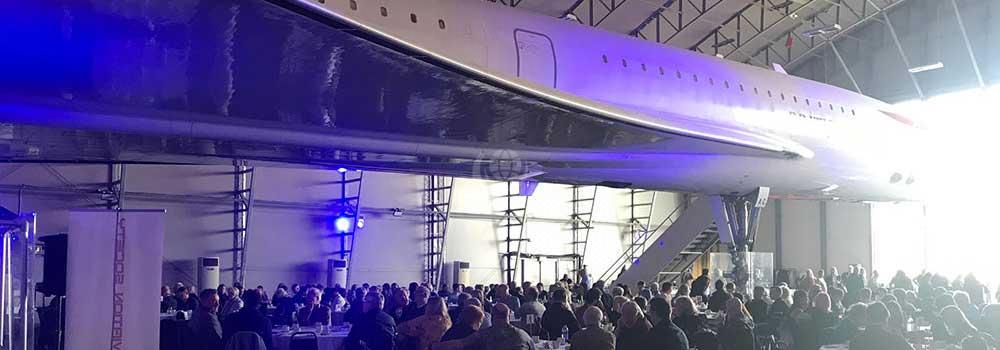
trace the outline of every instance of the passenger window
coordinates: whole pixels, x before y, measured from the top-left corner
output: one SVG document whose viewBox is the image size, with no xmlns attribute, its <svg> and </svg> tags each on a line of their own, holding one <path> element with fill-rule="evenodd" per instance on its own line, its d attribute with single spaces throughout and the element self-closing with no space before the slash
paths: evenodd
<svg viewBox="0 0 1000 350">
<path fill-rule="evenodd" d="M 794 103 L 798 103 L 798 101 L 797 96 L 793 96 L 793 101 Z"/>
<path fill-rule="evenodd" d="M 386 7 L 380 7 L 380 12 L 383 17 L 387 17 L 388 13 L 388 11 Z"/>
<path fill-rule="evenodd" d="M 645 63 L 641 64 L 641 67 L 642 71 L 647 71 L 646 65 L 644 64 Z"/>
<path fill-rule="evenodd" d="M 727 89 L 731 87 L 730 86 L 728 82 L 729 81 L 724 81 L 724 85 L 726 89 L 727 87 Z"/>
<path fill-rule="evenodd" d="M 676 72 L 676 76 L 678 79 L 682 79 L 682 74 L 678 69 Z"/>
<path fill-rule="evenodd" d="M 660 75 L 664 75 L 664 69 L 661 67 L 659 67 L 659 73 Z"/>
<path fill-rule="evenodd" d="M 693 80 L 694 82 L 698 82 L 698 77 L 695 73 L 693 76 Z"/>
<path fill-rule="evenodd" d="M 744 92 L 744 86 L 743 84 L 739 84 L 739 88 L 741 92 Z"/>
<path fill-rule="evenodd" d="M 356 0 L 350 0 L 350 6 L 351 10 L 357 10 L 358 8 L 358 6 Z"/>
<path fill-rule="evenodd" d="M 622 63 L 623 67 L 627 67 L 627 61 L 624 59 L 622 59 Z"/>
<path fill-rule="evenodd" d="M 415 14 L 411 13 L 410 15 L 410 19 L 412 23 L 416 23 L 418 22 L 417 17 Z"/>
<path fill-rule="evenodd" d="M 607 55 L 602 55 L 602 59 L 605 64 L 608 63 L 608 59 Z"/>
<path fill-rule="evenodd" d="M 438 24 L 440 29 L 444 30 L 445 28 L 446 30 L 446 25 L 444 20 L 443 19 L 439 19 Z"/>
<path fill-rule="evenodd" d="M 842 105 L 840 108 L 841 112 L 842 113 L 846 113 L 845 109 Z"/>
</svg>

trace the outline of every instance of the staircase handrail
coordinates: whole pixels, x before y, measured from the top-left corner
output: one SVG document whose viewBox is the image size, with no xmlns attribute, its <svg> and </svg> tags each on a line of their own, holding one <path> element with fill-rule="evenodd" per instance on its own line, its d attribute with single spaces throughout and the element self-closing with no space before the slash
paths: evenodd
<svg viewBox="0 0 1000 350">
<path fill-rule="evenodd" d="M 649 238 L 653 236 L 650 232 L 659 232 L 669 220 L 671 225 L 675 222 L 674 215 L 680 212 L 681 209 L 687 207 L 687 202 L 681 202 L 662 220 L 659 223 L 656 227 L 651 230 L 646 230 L 645 234 L 641 237 L 632 242 L 632 247 L 640 244 L 639 240 L 641 240 L 641 246 L 645 246 Z M 610 274 L 621 269 L 622 266 L 627 263 L 627 258 L 630 254 L 629 250 L 625 250 L 598 279 L 601 281 L 607 281 Z"/>
</svg>

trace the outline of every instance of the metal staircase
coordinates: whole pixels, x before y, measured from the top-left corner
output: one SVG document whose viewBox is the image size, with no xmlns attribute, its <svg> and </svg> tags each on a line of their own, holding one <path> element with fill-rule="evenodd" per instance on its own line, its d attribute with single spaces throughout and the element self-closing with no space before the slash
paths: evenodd
<svg viewBox="0 0 1000 350">
<path fill-rule="evenodd" d="M 687 204 L 680 205 L 649 235 L 643 238 L 643 245 L 648 247 L 636 260 L 615 279 L 614 283 L 631 285 L 640 280 L 648 281 L 658 278 L 660 273 L 667 270 L 689 265 L 702 251 L 697 249 L 707 249 L 713 239 L 718 240 L 718 235 L 715 230 L 710 230 L 714 222 L 712 205 L 709 197 L 703 196 L 696 199 Z M 616 262 L 609 270 L 620 269 L 623 265 Z M 609 277 L 608 271 L 601 278 Z M 671 225 L 665 225 L 666 221 L 670 221 Z"/>
<path fill-rule="evenodd" d="M 640 247 L 646 247 L 648 242 L 654 239 L 673 224 L 683 212 L 686 204 L 682 203 L 677 206 L 654 227 L 644 230 L 649 234 L 636 235 L 632 235 L 631 243 L 627 246 L 625 250 L 600 276 L 597 280 L 608 281 L 614 278 L 621 271 L 631 264 L 635 263 L 635 256 L 641 255 L 644 251 L 634 251 Z"/>
<path fill-rule="evenodd" d="M 676 283 L 694 264 L 697 260 L 716 246 L 719 241 L 717 227 L 713 226 L 702 232 L 669 263 L 664 270 L 660 271 L 657 275 L 657 283 L 669 282 Z"/>
</svg>

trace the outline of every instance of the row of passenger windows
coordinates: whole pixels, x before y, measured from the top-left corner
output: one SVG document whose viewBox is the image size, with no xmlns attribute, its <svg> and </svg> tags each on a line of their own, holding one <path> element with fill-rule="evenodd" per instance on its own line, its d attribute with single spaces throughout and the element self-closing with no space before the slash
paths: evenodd
<svg viewBox="0 0 1000 350">
<path fill-rule="evenodd" d="M 357 0 L 349 0 L 349 5 L 352 10 L 357 11 L 358 7 Z M 389 13 L 387 8 L 383 6 L 379 8 L 381 16 L 388 17 Z M 438 27 L 443 30 L 447 28 L 444 19 L 438 19 Z M 418 19 L 416 13 L 410 13 L 410 21 L 413 23 L 418 23 Z M 662 66 L 657 66 L 658 75 L 665 75 L 666 73 Z M 683 75 L 681 71 L 675 70 L 676 79 L 683 79 Z M 621 64 L 626 69 L 629 65 L 627 60 L 622 57 Z M 645 63 L 641 63 L 639 68 L 645 72 L 649 70 Z M 724 80 L 723 84 L 726 89 L 731 88 L 729 80 Z M 605 64 L 609 63 L 609 59 L 607 55 L 602 55 L 602 60 Z M 698 74 L 692 74 L 692 78 L 694 82 L 699 82 Z M 737 84 L 740 92 L 745 92 L 745 88 L 743 84 Z M 708 78 L 709 85 L 715 86 L 715 82 L 713 78 Z M 844 106 L 839 107 L 841 113 L 846 114 L 847 110 Z M 754 95 L 759 95 L 760 93 L 757 87 L 753 87 Z M 798 96 L 792 96 L 793 103 L 799 103 Z M 807 106 L 813 106 L 809 98 L 804 100 Z M 834 104 L 826 104 L 831 111 L 835 111 Z M 823 108 L 823 103 L 819 101 L 815 101 L 818 108 Z M 773 98 L 772 90 L 767 90 L 767 97 Z M 782 101 L 786 101 L 786 97 L 784 93 L 780 93 L 780 97 Z M 855 110 L 850 110 L 851 115 L 856 115 Z M 326 0 L 316 0 L 321 3 L 325 3 Z"/>
<path fill-rule="evenodd" d="M 358 11 L 358 5 L 356 0 L 349 0 L 349 6 L 351 10 Z M 380 15 L 384 17 L 389 17 L 389 10 L 383 6 L 379 8 Z M 438 27 L 442 30 L 446 29 L 446 22 L 442 19 L 438 19 Z M 414 13 L 410 13 L 410 21 L 413 23 L 418 23 L 418 16 Z M 320 3 L 325 3 L 327 0 L 316 0 Z"/>
<path fill-rule="evenodd" d="M 813 106 L 813 102 L 815 102 L 816 107 L 821 109 L 825 106 L 831 111 L 836 112 L 837 108 L 832 104 L 819 101 L 815 101 L 805 98 L 804 102 L 806 106 Z M 683 79 L 683 73 L 679 70 L 675 70 L 676 79 Z M 620 60 L 622 67 L 628 68 L 629 64 L 625 58 Z M 729 80 L 724 80 L 723 84 L 726 89 L 732 88 Z M 608 55 L 602 55 L 602 62 L 608 65 L 609 61 Z M 665 75 L 665 71 L 662 66 L 658 66 L 657 69 L 660 75 Z M 745 86 L 741 83 L 737 85 L 741 93 L 746 91 Z M 645 72 L 648 71 L 646 63 L 640 63 L 641 70 Z M 693 82 L 699 82 L 699 78 L 697 74 L 691 74 Z M 842 114 L 849 113 L 847 108 L 840 106 L 839 109 Z M 799 96 L 791 96 L 793 103 L 799 103 Z M 768 98 L 775 98 L 771 90 L 766 90 Z M 781 101 L 787 101 L 785 93 L 779 93 Z M 709 77 L 708 84 L 714 86 L 716 82 L 713 78 Z M 760 91 L 757 87 L 753 87 L 753 91 L 755 95 L 760 95 Z M 854 109 L 848 110 L 852 116 L 857 115 Z"/>
</svg>

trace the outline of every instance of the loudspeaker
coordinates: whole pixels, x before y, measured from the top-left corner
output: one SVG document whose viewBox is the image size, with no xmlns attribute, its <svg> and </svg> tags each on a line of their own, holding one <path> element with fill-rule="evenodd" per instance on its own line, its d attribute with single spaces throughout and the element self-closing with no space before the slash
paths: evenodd
<svg viewBox="0 0 1000 350">
<path fill-rule="evenodd" d="M 38 239 L 44 246 L 43 275 L 43 281 L 37 284 L 36 290 L 46 295 L 55 296 L 66 296 L 67 250 L 68 234 L 58 234 L 39 237 Z"/>
<path fill-rule="evenodd" d="M 200 257 L 198 260 L 198 289 L 199 291 L 207 289 L 215 289 L 218 287 L 220 280 L 220 258 L 216 257 Z"/>
</svg>

